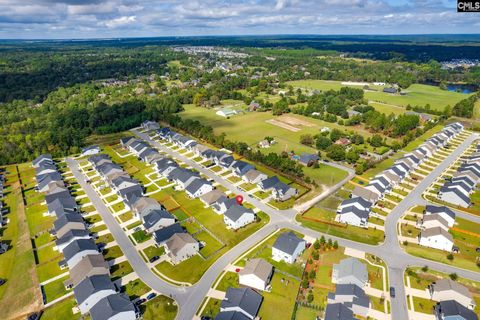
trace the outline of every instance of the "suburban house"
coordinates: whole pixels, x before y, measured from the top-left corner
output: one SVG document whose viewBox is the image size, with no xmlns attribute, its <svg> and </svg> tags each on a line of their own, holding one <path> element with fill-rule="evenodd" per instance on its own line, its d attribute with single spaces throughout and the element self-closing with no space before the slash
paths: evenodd
<svg viewBox="0 0 480 320">
<path fill-rule="evenodd" d="M 84 279 L 73 289 L 74 295 L 77 301 L 78 308 L 82 314 L 89 312 L 92 307 L 100 300 L 110 295 L 116 294 L 115 287 L 110 279 L 110 277 L 106 275 L 94 275 Z"/>
<path fill-rule="evenodd" d="M 179 190 L 184 190 L 193 180 L 198 179 L 200 178 L 200 174 L 197 172 L 182 168 L 177 168 L 170 172 L 170 173 L 167 178 L 171 181 L 172 181 L 177 185 L 176 189 Z"/>
<path fill-rule="evenodd" d="M 298 194 L 298 190 L 282 182 L 279 182 L 273 186 L 271 190 L 273 198 L 278 201 L 285 201 L 291 198 L 296 196 Z"/>
<path fill-rule="evenodd" d="M 368 273 L 366 265 L 361 262 L 355 258 L 348 258 L 341 260 L 338 264 L 334 264 L 333 268 L 332 277 L 332 282 L 336 284 L 353 284 L 361 288 L 362 288 L 367 284 L 368 280 Z"/>
<path fill-rule="evenodd" d="M 306 245 L 306 241 L 298 237 L 292 232 L 287 232 L 281 234 L 277 239 L 272 247 L 272 259 L 276 261 L 284 261 L 288 263 L 294 263 L 297 258 L 303 250 L 305 250 Z"/>
<path fill-rule="evenodd" d="M 32 166 L 35 168 L 39 167 L 42 164 L 54 164 L 51 154 L 43 154 L 39 156 L 32 161 Z"/>
<path fill-rule="evenodd" d="M 71 269 L 81 261 L 85 256 L 94 254 L 98 254 L 99 252 L 98 248 L 95 242 L 91 239 L 78 239 L 80 240 L 75 240 L 65 247 L 63 254 L 65 259 L 58 264 L 64 267 L 67 265 Z"/>
<path fill-rule="evenodd" d="M 318 162 L 320 158 L 317 154 L 314 154 L 302 153 L 297 161 L 301 164 L 305 166 L 311 166 L 317 163 L 319 163 Z"/>
<path fill-rule="evenodd" d="M 447 232 L 449 228 L 448 223 L 443 217 L 436 213 L 434 214 L 424 215 L 422 219 L 419 220 L 418 225 L 423 230 L 436 227 L 440 227 L 444 229 Z"/>
<path fill-rule="evenodd" d="M 91 237 L 89 232 L 85 230 L 69 230 L 69 231 L 55 241 L 55 245 L 53 249 L 58 251 L 63 252 L 64 248 L 72 242 L 76 240 L 83 239 L 88 239 Z"/>
<path fill-rule="evenodd" d="M 439 301 L 454 300 L 465 307 L 470 309 L 474 309 L 476 305 L 472 295 L 466 287 L 450 279 L 440 279 L 429 285 L 429 292 L 433 301 Z"/>
<path fill-rule="evenodd" d="M 235 198 L 229 198 L 225 195 L 224 195 L 220 197 L 212 204 L 212 207 L 217 214 L 224 214 L 231 206 L 236 205 L 237 205 L 237 202 Z"/>
<path fill-rule="evenodd" d="M 134 137 L 130 136 L 131 137 L 125 137 L 120 139 L 120 145 L 124 148 L 128 148 L 129 144 L 136 140 Z"/>
<path fill-rule="evenodd" d="M 198 241 L 193 238 L 190 234 L 186 233 L 174 233 L 165 243 L 165 250 L 170 259 L 173 264 L 177 264 L 191 257 L 199 252 L 199 245 Z"/>
<path fill-rule="evenodd" d="M 231 116 L 233 116 L 237 114 L 237 111 L 231 109 L 225 108 L 219 110 L 215 113 L 218 115 L 227 118 Z"/>
<path fill-rule="evenodd" d="M 449 228 L 453 227 L 455 223 L 455 212 L 453 212 L 450 208 L 443 206 L 426 205 L 425 215 L 436 214 L 437 214 L 443 218 L 447 223 Z"/>
<path fill-rule="evenodd" d="M 193 151 L 196 157 L 197 156 L 203 156 L 203 153 L 210 149 L 206 146 L 201 144 L 197 144 L 193 147 Z"/>
<path fill-rule="evenodd" d="M 325 312 L 324 320 L 356 320 L 353 316 L 353 311 L 342 303 L 328 303 Z"/>
<path fill-rule="evenodd" d="M 456 301 L 454 300 L 445 300 L 447 301 L 442 301 L 438 303 L 435 307 L 435 312 L 436 320 L 478 320 L 478 317 L 475 312 L 465 307 Z"/>
<path fill-rule="evenodd" d="M 343 207 L 339 212 L 338 210 L 335 217 L 335 221 L 346 224 L 364 228 L 368 228 L 369 211 L 359 209 L 355 206 L 352 205 L 347 207 Z"/>
<path fill-rule="evenodd" d="M 93 145 L 91 146 L 87 146 L 89 147 L 82 148 L 81 152 L 81 156 L 88 156 L 97 154 L 101 152 L 101 150 L 99 146 Z"/>
<path fill-rule="evenodd" d="M 239 284 L 241 285 L 250 287 L 258 290 L 265 291 L 267 290 L 273 273 L 273 266 L 269 263 L 262 259 L 258 258 L 254 258 L 247 261 L 244 268 L 239 272 Z"/>
<path fill-rule="evenodd" d="M 269 190 L 275 186 L 273 185 L 275 185 L 280 182 L 279 178 L 277 176 L 274 176 L 270 177 L 261 181 L 257 184 L 259 188 L 263 191 L 265 191 Z"/>
<path fill-rule="evenodd" d="M 255 221 L 256 216 L 252 209 L 249 209 L 237 204 L 234 204 L 228 208 L 224 214 L 224 221 L 227 227 L 235 230 L 240 228 Z"/>
<path fill-rule="evenodd" d="M 365 293 L 363 289 L 358 286 L 354 284 L 337 284 L 335 293 L 329 293 L 327 297 L 327 303 L 330 304 L 341 303 L 350 308 L 354 314 L 359 315 L 366 318 L 370 307 L 370 299 Z"/>
<path fill-rule="evenodd" d="M 221 191 L 217 189 L 213 189 L 212 191 L 206 193 L 201 196 L 200 195 L 200 199 L 207 207 L 212 205 L 213 204 L 219 199 L 223 196 L 226 197 L 224 193 Z"/>
<path fill-rule="evenodd" d="M 356 186 L 352 192 L 351 198 L 355 198 L 353 197 L 358 197 L 362 198 L 371 203 L 374 204 L 380 199 L 380 195 L 377 193 L 363 187 L 357 186 Z"/>
<path fill-rule="evenodd" d="M 238 160 L 233 163 L 230 168 L 235 175 L 240 177 L 244 175 L 249 171 L 253 169 L 255 169 L 252 165 L 244 161 L 240 160 Z"/>
<path fill-rule="evenodd" d="M 89 255 L 84 256 L 79 262 L 78 264 L 71 269 L 69 271 L 70 278 L 63 283 L 67 289 L 72 288 L 76 286 L 83 280 L 88 277 L 96 275 L 105 275 L 110 276 L 109 265 L 105 260 L 102 254 L 98 253 L 97 254 Z"/>
<path fill-rule="evenodd" d="M 240 313 L 244 316 L 249 319 L 255 319 L 257 315 L 263 300 L 263 297 L 251 288 L 228 288 L 225 297 L 221 303 L 219 316 L 222 317 L 219 319 L 242 319 L 242 317 L 235 317 L 234 313 Z M 224 313 L 230 313 L 230 317 L 225 317 Z"/>
<path fill-rule="evenodd" d="M 347 208 L 353 206 L 360 210 L 365 211 L 370 211 L 372 204 L 363 198 L 359 197 L 353 197 L 343 201 L 339 206 L 337 210 L 337 212 L 341 212 L 343 208 Z"/>
<path fill-rule="evenodd" d="M 165 158 L 158 161 L 154 164 L 156 170 L 159 174 L 160 176 L 164 177 L 168 177 L 171 171 L 172 171 L 177 168 L 179 168 L 179 165 L 174 161 L 168 158 Z"/>
<path fill-rule="evenodd" d="M 437 249 L 446 251 L 451 252 L 454 244 L 452 235 L 447 231 L 443 228 L 439 227 L 434 227 L 426 230 L 422 230 L 419 236 L 419 243 L 420 245 Z"/>
<path fill-rule="evenodd" d="M 197 198 L 213 190 L 213 188 L 212 184 L 208 181 L 202 178 L 198 178 L 198 179 L 193 180 L 185 189 L 186 194 L 191 198 Z"/>
<path fill-rule="evenodd" d="M 68 214 L 72 214 L 77 212 L 78 206 L 74 198 L 68 192 L 60 194 L 60 193 L 49 196 L 50 195 L 46 195 L 46 202 L 48 210 L 48 215 L 53 216 L 60 217 L 61 215 Z"/>
<path fill-rule="evenodd" d="M 256 184 L 263 180 L 267 179 L 269 177 L 268 176 L 260 171 L 255 169 L 251 169 L 242 176 L 242 180 L 248 183 L 252 184 Z"/>
<path fill-rule="evenodd" d="M 154 199 L 149 197 L 145 197 L 144 196 L 137 198 L 135 202 L 132 204 L 131 209 L 135 216 L 140 219 L 151 211 L 154 210 L 161 210 L 164 208 Z"/>
<path fill-rule="evenodd" d="M 160 127 L 158 123 L 156 122 L 147 120 L 142 123 L 141 126 L 142 129 L 147 131 L 156 130 L 160 129 Z"/>
<path fill-rule="evenodd" d="M 459 206 L 466 208 L 470 206 L 470 200 L 468 192 L 464 191 L 466 190 L 460 186 L 450 186 L 449 184 L 445 184 L 445 185 L 441 187 L 438 194 L 438 198 L 443 201 Z"/>
<path fill-rule="evenodd" d="M 157 230 L 153 232 L 153 235 L 155 240 L 158 245 L 162 245 L 175 234 L 178 233 L 185 233 L 186 231 L 181 227 L 179 223 L 175 223 L 171 225 Z"/>
<path fill-rule="evenodd" d="M 99 300 L 90 310 L 90 316 L 92 320 L 133 320 L 137 319 L 137 313 L 135 307 L 131 302 L 125 295 L 116 293 L 109 295 Z"/>
<path fill-rule="evenodd" d="M 62 176 L 57 172 L 53 172 L 55 173 L 52 173 L 36 177 L 37 181 L 36 191 L 41 192 L 48 192 L 51 184 L 55 184 L 63 186 L 64 184 L 62 180 Z"/>
<path fill-rule="evenodd" d="M 167 211 L 163 209 L 155 209 L 148 212 L 147 214 L 143 215 L 141 219 L 143 224 L 144 229 L 147 233 L 151 233 L 161 228 L 167 227 L 175 223 L 175 217 Z"/>
<path fill-rule="evenodd" d="M 54 232 L 57 238 L 61 238 L 71 230 L 87 230 L 85 223 L 81 215 L 76 213 L 74 214 L 66 214 L 59 217 L 54 222 Z"/>
</svg>

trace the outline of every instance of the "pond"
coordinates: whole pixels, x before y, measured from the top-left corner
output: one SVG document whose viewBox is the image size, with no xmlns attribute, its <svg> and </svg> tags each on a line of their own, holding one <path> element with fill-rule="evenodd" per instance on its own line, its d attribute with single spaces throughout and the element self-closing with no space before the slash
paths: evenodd
<svg viewBox="0 0 480 320">
<path fill-rule="evenodd" d="M 478 88 L 477 89 L 474 85 L 456 84 L 447 84 L 447 89 L 448 91 L 464 93 L 465 94 L 469 94 L 475 92 Z"/>
</svg>

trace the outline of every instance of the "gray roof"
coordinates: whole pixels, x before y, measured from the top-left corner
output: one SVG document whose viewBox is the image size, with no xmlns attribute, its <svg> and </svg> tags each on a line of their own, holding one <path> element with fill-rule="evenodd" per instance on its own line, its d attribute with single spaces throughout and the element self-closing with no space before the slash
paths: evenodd
<svg viewBox="0 0 480 320">
<path fill-rule="evenodd" d="M 175 219 L 168 211 L 161 209 L 154 209 L 144 216 L 143 217 L 144 223 L 144 227 L 148 229 L 148 228 L 152 227 L 161 220 L 164 219 L 171 219 L 175 220 Z"/>
<path fill-rule="evenodd" d="M 220 197 L 225 196 L 225 194 L 221 191 L 217 189 L 215 189 L 201 196 L 200 199 L 210 205 L 211 204 L 217 201 Z"/>
<path fill-rule="evenodd" d="M 66 261 L 70 260 L 70 259 L 78 253 L 84 251 L 89 250 L 93 250 L 98 251 L 98 247 L 92 239 L 77 239 L 79 240 L 75 240 L 68 245 L 67 245 L 63 251 L 64 256 Z"/>
<path fill-rule="evenodd" d="M 200 179 L 196 179 L 186 187 L 186 191 L 191 192 L 189 193 L 193 194 L 204 185 L 211 185 L 211 183 L 206 180 L 202 178 L 198 178 Z"/>
<path fill-rule="evenodd" d="M 368 274 L 367 267 L 362 263 L 358 259 L 350 257 L 342 260 L 337 264 L 336 263 L 333 267 L 337 274 L 337 278 L 341 278 L 349 276 L 353 276 L 362 282 L 366 282 L 368 279 Z"/>
<path fill-rule="evenodd" d="M 451 316 L 451 317 L 456 316 L 461 316 L 462 318 L 457 319 L 474 320 L 478 320 L 478 316 L 471 310 L 465 307 L 457 302 L 453 300 L 448 300 L 446 301 L 442 301 L 437 304 L 436 308 L 436 312 L 440 314 L 444 317 Z"/>
<path fill-rule="evenodd" d="M 369 211 L 361 210 L 356 207 L 352 205 L 353 206 L 344 207 L 339 214 L 343 214 L 352 213 L 361 219 L 363 219 L 368 220 L 369 216 Z"/>
<path fill-rule="evenodd" d="M 73 289 L 75 297 L 79 305 L 83 302 L 93 294 L 100 291 L 105 290 L 111 290 L 115 291 L 115 288 L 109 276 L 105 275 L 93 275 L 95 276 L 88 277 L 83 280 Z"/>
<path fill-rule="evenodd" d="M 356 319 L 353 316 L 353 311 L 341 303 L 335 303 L 331 304 L 332 303 L 328 304 L 325 313 L 324 320 L 352 320 Z"/>
<path fill-rule="evenodd" d="M 279 178 L 276 176 L 272 176 L 258 183 L 261 184 L 263 187 L 263 189 L 267 189 L 271 188 L 276 185 L 276 184 L 280 182 Z"/>
<path fill-rule="evenodd" d="M 233 204 L 235 205 L 230 206 L 224 214 L 226 217 L 235 222 L 236 221 L 241 218 L 244 214 L 254 214 L 253 210 L 249 209 L 237 204 Z"/>
<path fill-rule="evenodd" d="M 119 294 L 112 294 L 100 300 L 92 307 L 90 311 L 90 315 L 92 320 L 107 320 L 116 315 L 123 312 L 131 312 L 135 313 L 135 308 L 129 299 L 125 295 Z"/>
<path fill-rule="evenodd" d="M 263 297 L 251 288 L 228 288 L 226 293 L 225 298 L 221 303 L 221 309 L 228 308 L 238 308 L 244 311 L 248 314 L 255 316 L 257 315 L 261 304 L 263 299 Z"/>
<path fill-rule="evenodd" d="M 176 233 L 185 233 L 186 231 L 181 227 L 179 223 L 176 223 L 169 226 L 160 229 L 155 231 L 154 233 L 154 237 L 157 243 L 162 243 L 166 241 L 170 238 Z"/>
<path fill-rule="evenodd" d="M 455 219 L 455 212 L 454 212 L 449 208 L 445 206 L 439 206 L 431 205 L 427 205 L 426 208 L 426 212 L 433 213 L 431 214 L 440 213 L 445 213 L 453 219 Z"/>
<path fill-rule="evenodd" d="M 450 279 L 442 279 L 435 281 L 432 285 L 433 289 L 437 292 L 444 291 L 448 291 L 452 290 L 453 291 L 457 294 L 462 295 L 471 299 L 472 299 L 472 295 L 466 287 Z"/>
<path fill-rule="evenodd" d="M 287 233 L 283 233 L 278 237 L 273 246 L 275 248 L 290 255 L 293 254 L 299 243 L 304 242 L 306 241 L 298 237 L 292 232 L 285 232 Z"/>
<path fill-rule="evenodd" d="M 73 229 L 75 230 L 70 230 L 60 238 L 56 240 L 56 246 L 61 245 L 72 240 L 73 239 L 77 237 L 84 237 L 90 234 L 89 233 L 89 232 L 85 230 L 77 230 Z"/>
<path fill-rule="evenodd" d="M 79 222 L 84 223 L 84 221 L 81 215 L 76 213 L 71 213 L 73 214 L 69 214 L 63 215 L 57 218 L 58 219 L 54 221 L 54 229 L 57 230 L 61 229 L 63 227 L 70 222 Z"/>
<path fill-rule="evenodd" d="M 356 203 L 358 203 L 363 207 L 368 209 L 369 208 L 372 206 L 372 203 L 368 201 L 363 198 L 359 197 L 352 197 L 352 198 L 344 200 L 341 204 L 343 206 L 352 205 Z"/>
</svg>

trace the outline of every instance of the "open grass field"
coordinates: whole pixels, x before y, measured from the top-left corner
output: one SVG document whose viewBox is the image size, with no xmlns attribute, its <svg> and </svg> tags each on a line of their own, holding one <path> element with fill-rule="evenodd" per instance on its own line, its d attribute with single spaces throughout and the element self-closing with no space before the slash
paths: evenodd
<svg viewBox="0 0 480 320">
<path fill-rule="evenodd" d="M 473 118 L 476 119 L 480 119 L 480 100 L 477 100 L 477 102 L 475 104 L 473 112 Z"/>
<path fill-rule="evenodd" d="M 272 288 L 271 292 L 263 292 L 262 295 L 264 299 L 259 311 L 258 316 L 264 319 L 284 319 L 286 320 L 291 319 L 299 286 L 300 286 L 300 281 L 290 277 L 285 276 L 279 273 L 274 273 L 270 284 Z M 289 280 L 282 283 L 282 279 Z"/>
<path fill-rule="evenodd" d="M 72 309 L 76 304 L 75 298 L 73 296 L 61 301 L 46 309 L 44 311 L 41 317 L 42 320 L 47 320 L 68 319 L 79 319 L 81 314 L 77 313 L 76 315 L 73 314 Z"/>
<path fill-rule="evenodd" d="M 8 280 L 4 285 L 0 287 L 0 308 L 3 319 L 11 319 L 24 317 L 27 314 L 41 308 L 42 303 L 38 280 L 35 270 L 35 263 L 28 225 L 23 204 L 20 184 L 17 175 L 17 170 L 15 166 L 7 166 L 5 175 L 6 179 L 4 193 L 4 206 L 9 212 L 6 216 L 10 221 L 4 228 L 2 232 L 2 241 L 9 243 L 9 250 L 0 257 L 0 278 Z M 27 165 L 19 165 L 20 169 L 27 168 Z"/>
<path fill-rule="evenodd" d="M 265 153 L 274 152 L 279 153 L 285 150 L 297 153 L 307 152 L 312 153 L 318 152 L 313 148 L 300 144 L 300 136 L 304 134 L 317 134 L 322 127 L 336 128 L 345 131 L 346 127 L 303 116 L 290 114 L 278 117 L 266 112 L 248 112 L 242 115 L 238 115 L 229 119 L 222 118 L 215 115 L 215 111 L 210 109 L 202 108 L 191 105 L 184 105 L 185 109 L 181 114 L 182 118 L 199 120 L 204 124 L 212 126 L 216 134 L 220 134 L 224 132 L 228 138 L 234 141 L 240 141 L 245 142 L 253 147 L 266 136 L 270 136 L 275 138 L 277 142 L 272 147 L 260 150 Z M 321 165 L 318 169 L 311 168 L 305 169 L 305 173 L 312 178 L 316 180 L 318 184 L 335 184 L 348 174 L 342 170 L 325 165 Z M 296 132 L 291 131 L 265 121 L 273 119 L 287 123 L 297 123 L 296 127 L 300 130 Z M 372 135 L 368 131 L 361 128 L 354 129 L 367 137 Z M 326 176 L 331 179 L 321 180 Z"/>
<path fill-rule="evenodd" d="M 366 99 L 389 104 L 406 107 L 408 104 L 424 106 L 428 103 L 432 109 L 443 111 L 447 105 L 453 106 L 454 105 L 461 100 L 466 98 L 470 95 L 440 89 L 440 88 L 433 86 L 418 84 L 413 84 L 404 90 L 403 90 L 407 95 L 394 95 L 386 93 L 380 91 L 376 92 L 371 91 L 365 92 Z M 310 80 L 287 81 L 287 84 L 297 87 L 304 88 L 322 90 L 337 90 L 346 85 L 342 85 L 340 81 Z"/>
</svg>

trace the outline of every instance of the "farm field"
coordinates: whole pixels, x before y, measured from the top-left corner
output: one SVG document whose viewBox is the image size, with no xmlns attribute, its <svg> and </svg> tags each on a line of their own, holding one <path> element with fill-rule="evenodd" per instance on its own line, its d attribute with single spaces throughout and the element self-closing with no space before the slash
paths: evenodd
<svg viewBox="0 0 480 320">
<path fill-rule="evenodd" d="M 365 97 L 369 100 L 406 107 L 408 104 L 412 105 L 418 105 L 423 106 L 429 103 L 432 109 L 443 111 L 446 106 L 448 105 L 452 106 L 461 100 L 467 98 L 467 94 L 460 93 L 443 90 L 437 87 L 433 86 L 418 84 L 412 84 L 411 86 L 405 89 L 406 95 L 393 95 L 381 92 L 372 92 L 374 91 L 365 92 Z M 346 85 L 342 85 L 340 81 L 310 80 L 287 81 L 287 85 L 291 85 L 294 87 L 298 87 L 322 90 L 337 90 Z"/>
</svg>

